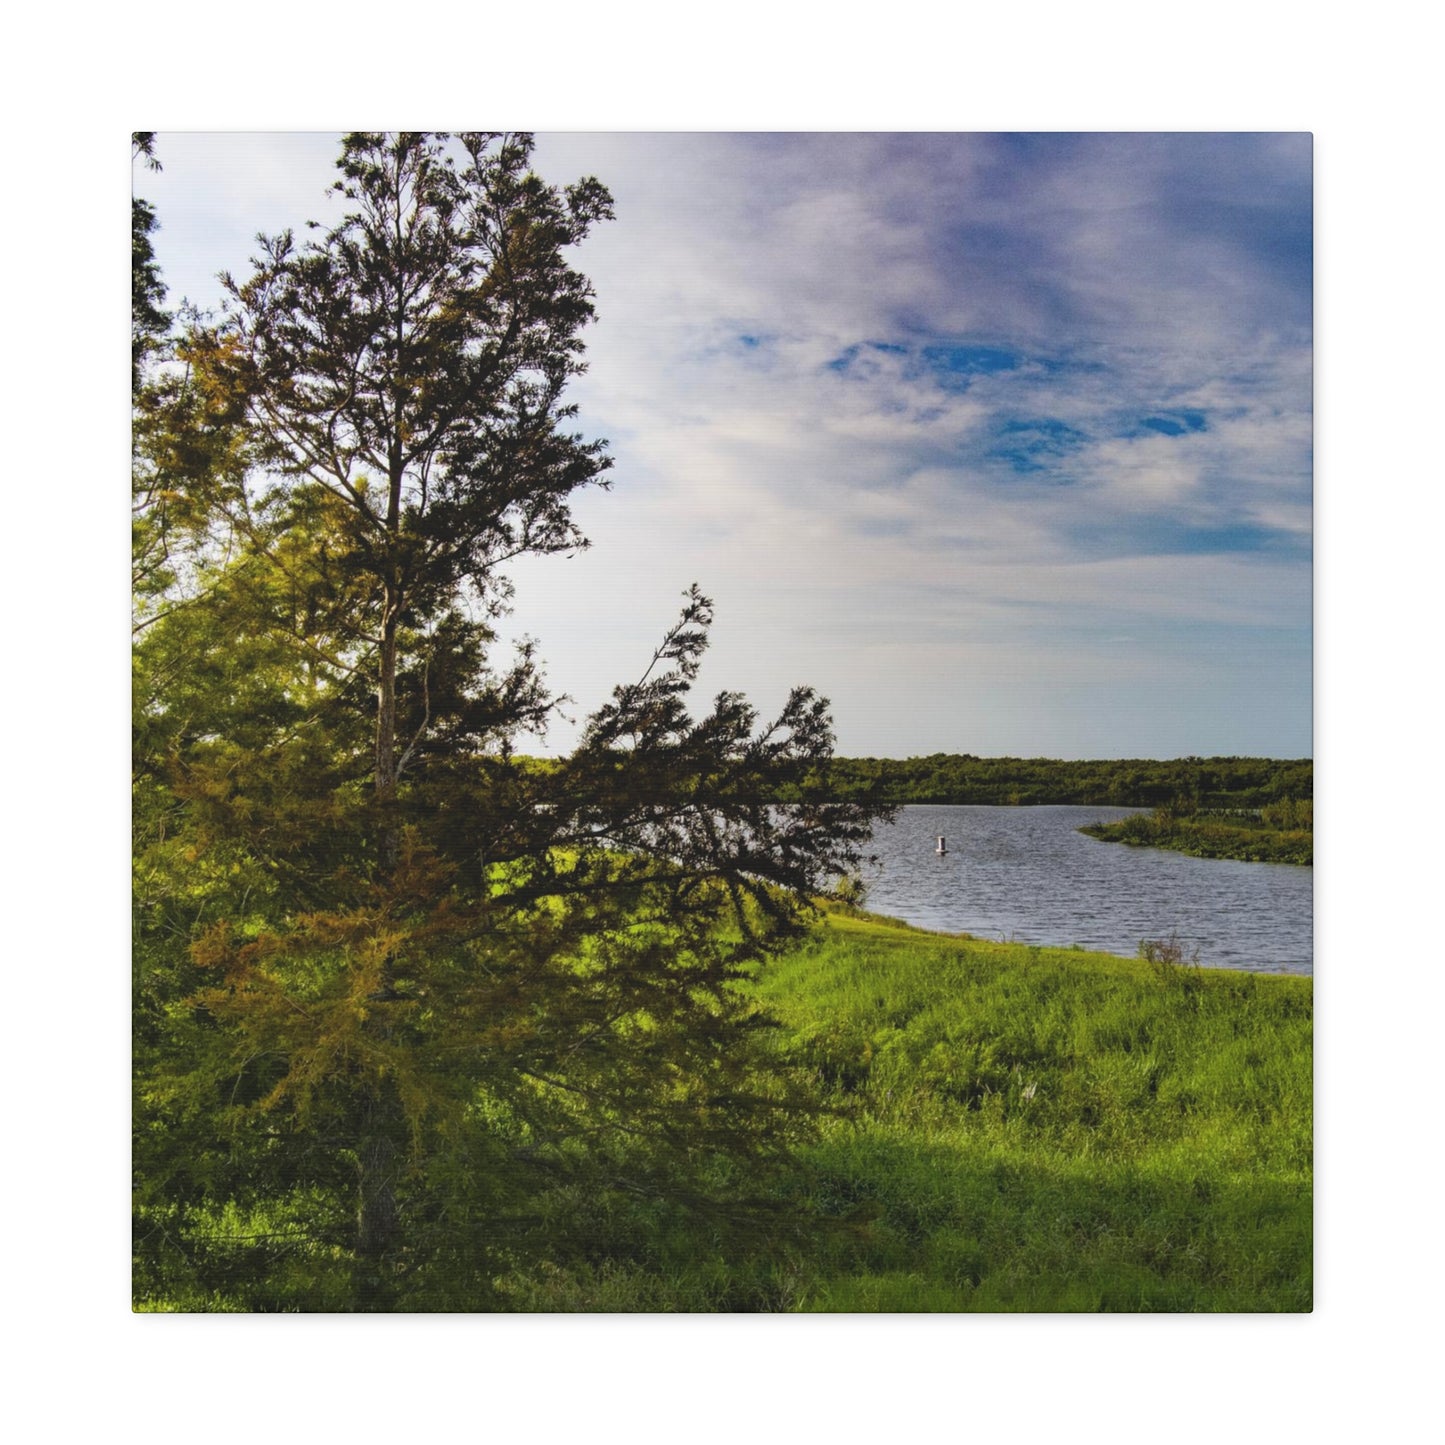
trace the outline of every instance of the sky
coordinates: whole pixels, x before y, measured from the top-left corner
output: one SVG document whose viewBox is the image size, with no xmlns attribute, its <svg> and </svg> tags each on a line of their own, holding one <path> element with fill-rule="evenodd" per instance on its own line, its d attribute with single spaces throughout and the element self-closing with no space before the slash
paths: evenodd
<svg viewBox="0 0 1445 1445">
<path fill-rule="evenodd" d="M 119 7 L 87 14 L 81 45 L 71 9 L 28 13 L 9 96 L 43 142 L 14 148 L 20 223 L 10 227 L 13 432 L 14 611 L 49 623 L 12 630 L 14 813 L 26 828 L 14 892 L 39 903 L 18 916 L 19 955 L 69 960 L 95 977 L 66 1018 L 85 1065 L 56 1072 L 52 1030 L 19 1038 L 17 1068 L 46 1079 L 53 1107 L 16 1116 L 30 1153 L 48 1158 L 47 1209 L 26 1222 L 39 1244 L 20 1260 L 15 1290 L 32 1305 L 36 1409 L 65 1397 L 67 1356 L 43 1345 L 59 1329 L 85 1340 L 97 1407 L 156 1410 L 148 1339 L 115 1307 L 129 1288 L 126 1260 L 92 1224 L 96 1177 L 125 1178 L 127 1120 L 111 1081 L 128 1066 L 128 973 L 91 967 L 97 937 L 123 937 L 130 903 L 126 608 L 119 564 L 129 509 L 114 497 L 114 461 L 129 427 L 118 379 L 129 363 L 123 319 L 107 329 L 116 352 L 98 372 L 88 343 L 97 315 L 123 305 L 126 132 L 160 124 L 166 174 L 136 180 L 162 207 L 162 251 L 178 291 L 201 295 L 215 269 L 243 266 L 251 233 L 320 215 L 331 137 L 186 138 L 179 131 L 321 128 L 363 110 L 390 119 L 496 116 L 546 129 L 890 128 L 1313 129 L 1318 190 L 1318 722 L 1317 964 L 1321 1169 L 1318 1309 L 1297 1328 L 1262 1319 L 1146 1321 L 906 1324 L 895 1319 L 791 1322 L 788 1351 L 769 1351 L 732 1321 L 632 1322 L 557 1336 L 545 1319 L 486 1332 L 489 1411 L 535 1429 L 537 1400 L 582 1429 L 636 1364 L 639 1337 L 662 1369 L 639 1435 L 656 1438 L 729 1366 L 749 1385 L 695 1423 L 700 1440 L 806 1430 L 931 1429 L 956 1417 L 960 1330 L 978 1379 L 969 1413 L 997 1430 L 1015 1429 L 1024 1392 L 1034 1416 L 1090 1442 L 1117 1428 L 1119 1331 L 1128 1334 L 1131 1419 L 1169 1418 L 1186 1445 L 1213 1440 L 1246 1417 L 1265 1429 L 1407 1433 L 1427 1405 L 1429 1323 L 1417 1269 L 1435 1195 L 1418 1119 L 1432 1097 L 1436 972 L 1415 970 L 1408 1011 L 1369 960 L 1413 957 L 1437 931 L 1435 813 L 1417 763 L 1437 751 L 1440 489 L 1437 429 L 1439 361 L 1438 76 L 1428 10 L 1388 1 L 1368 14 L 1234 0 L 1200 13 L 1123 0 L 1091 6 L 893 7 L 885 24 L 836 23 L 812 5 L 669 8 L 562 4 L 547 11 L 545 48 L 529 8 L 413 7 L 410 31 L 338 24 L 330 10 L 263 1 L 245 14 L 160 2 L 147 26 Z M 898 715 L 943 727 L 946 747 L 1048 752 L 1300 751 L 1277 727 L 1231 745 L 1233 706 L 1164 708 L 1174 685 L 1201 672 L 1199 649 L 1156 663 L 1151 707 L 1115 693 L 1102 713 L 1057 679 L 1059 728 L 1008 726 L 1013 668 L 957 678 L 951 711 L 900 702 Z M 340 1411 L 362 1440 L 418 1420 L 416 1392 L 317 1392 L 316 1360 L 346 1370 L 355 1341 L 318 1318 L 307 1323 L 304 1369 L 231 1337 L 288 1418 L 329 1429 Z M 695 556 L 665 556 L 660 577 L 634 567 L 625 587 L 643 590 L 622 673 L 694 574 L 718 596 L 717 685 L 747 685 L 755 654 L 787 642 L 794 619 L 754 639 L 738 615 L 764 577 L 733 591 Z M 444 1332 L 377 1320 L 392 1357 L 427 1374 L 424 1423 L 460 1430 L 475 1417 L 477 1323 Z M 577 568 L 600 568 L 632 527 L 659 522 L 638 451 L 612 418 L 617 487 L 588 514 L 596 548 L 518 592 L 530 629 Z M 716 191 L 692 230 L 730 225 L 718 177 L 608 169 L 627 137 L 570 137 L 577 171 L 596 170 L 628 204 L 578 258 L 597 277 L 607 236 L 638 236 L 641 196 Z M 255 1431 L 249 1415 L 214 1412 L 214 1329 L 170 1332 L 166 1417 L 203 1410 L 217 1441 Z M 796 673 L 832 691 L 842 741 L 870 750 L 865 677 L 802 645 Z M 612 680 L 583 654 L 592 614 L 585 608 L 546 633 L 554 681 L 593 702 Z M 1280 668 L 1243 676 L 1263 713 L 1308 738 L 1304 641 L 1290 651 L 1296 687 L 1280 692 Z M 1309 618 L 1300 568 L 1287 599 L 1224 589 L 1262 636 L 1302 635 Z M 56 807 L 57 777 L 86 799 L 87 915 L 103 926 L 55 932 L 75 912 L 76 808 Z M 53 1013 L 54 970 L 19 970 L 17 1017 Z M 1380 1089 L 1358 1087 L 1359 1039 L 1398 1042 Z M 626 317 L 612 280 L 592 340 L 593 359 Z M 86 379 L 117 403 L 114 417 L 75 422 Z M 86 1147 L 53 1151 L 55 1116 L 74 1121 Z M 799 1375 L 840 1376 L 848 1389 L 799 1392 Z M 555 1391 L 554 1344 L 567 1351 L 571 1393 Z M 1156 614 L 1132 592 L 1122 599 L 1140 627 Z M 1390 1229 L 1381 1231 L 1380 1180 L 1390 1180 Z M 115 634 L 96 620 L 105 597 L 113 598 Z M 746 263 L 760 277 L 779 259 L 759 253 Z M 1200 1395 L 1200 1362 L 1224 1385 Z M 562 137 L 543 136 L 541 154 L 561 157 Z M 1057 1389 L 1034 1391 L 1041 1362 Z"/>
<path fill-rule="evenodd" d="M 612 488 L 576 498 L 587 552 L 515 563 L 511 635 L 535 637 L 553 688 L 572 696 L 577 719 L 643 670 L 690 582 L 716 601 L 716 624 L 695 707 L 722 688 L 744 692 L 766 716 L 801 682 L 831 698 L 840 754 L 902 757 L 939 752 L 1058 757 L 1309 756 L 1312 750 L 1312 138 L 1302 133 L 961 134 L 957 133 L 541 133 L 534 163 L 554 184 L 596 174 L 614 193 L 616 214 L 579 247 L 575 262 L 594 284 L 598 317 L 587 335 L 588 372 L 573 385 L 579 430 L 610 440 Z M 246 275 L 256 233 L 333 220 L 334 134 L 160 132 L 161 174 L 136 169 L 135 186 L 159 211 L 157 250 L 172 299 L 215 304 L 219 270 Z M 575 730 L 561 722 L 528 751 L 565 750 Z"/>
</svg>

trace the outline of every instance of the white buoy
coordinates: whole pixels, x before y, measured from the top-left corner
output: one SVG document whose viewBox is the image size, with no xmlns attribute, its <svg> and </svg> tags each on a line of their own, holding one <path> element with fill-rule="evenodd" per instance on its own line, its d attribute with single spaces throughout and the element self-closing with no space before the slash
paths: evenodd
<svg viewBox="0 0 1445 1445">
<path fill-rule="evenodd" d="M 946 841 L 944 835 L 938 835 L 937 840 L 936 853 L 941 856 L 947 853 Z"/>
</svg>

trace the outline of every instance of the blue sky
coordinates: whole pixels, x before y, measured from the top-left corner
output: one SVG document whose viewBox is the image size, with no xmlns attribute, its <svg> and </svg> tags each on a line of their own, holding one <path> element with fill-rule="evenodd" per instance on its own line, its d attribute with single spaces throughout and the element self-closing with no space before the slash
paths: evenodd
<svg viewBox="0 0 1445 1445">
<path fill-rule="evenodd" d="M 587 711 L 644 666 L 684 587 L 696 580 L 719 605 L 702 691 L 737 688 L 772 712 L 794 682 L 809 682 L 833 700 L 840 752 L 902 756 L 939 751 L 1079 757 L 1311 753 L 1311 139 L 1301 134 L 567 134 L 538 136 L 537 169 L 556 183 L 595 173 L 614 191 L 618 216 L 588 239 L 577 259 L 596 287 L 599 318 L 588 339 L 589 372 L 574 388 L 584 430 L 611 439 L 614 488 L 578 499 L 590 551 L 515 565 L 514 632 L 538 638 L 552 684 Z M 160 133 L 161 175 L 135 174 L 161 215 L 158 250 L 174 299 L 215 300 L 217 270 L 245 271 L 253 234 L 328 217 L 334 136 Z M 565 724 L 548 735 L 554 750 L 570 741 Z"/>
</svg>

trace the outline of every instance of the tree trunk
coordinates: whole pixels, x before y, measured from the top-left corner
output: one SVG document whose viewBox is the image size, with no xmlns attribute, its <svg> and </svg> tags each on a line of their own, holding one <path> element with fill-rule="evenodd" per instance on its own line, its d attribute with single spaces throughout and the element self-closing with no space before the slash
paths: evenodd
<svg viewBox="0 0 1445 1445">
<path fill-rule="evenodd" d="M 395 1147 L 392 1140 L 382 1133 L 374 1133 L 363 1141 L 358 1154 L 358 1221 L 357 1244 L 358 1253 L 365 1257 L 378 1258 L 384 1254 L 394 1234 L 397 1216 L 394 1183 Z"/>
<path fill-rule="evenodd" d="M 397 1233 L 398 1215 L 395 1184 L 398 1149 L 389 1127 L 391 1111 L 385 1097 L 374 1096 L 366 1101 L 362 1137 L 357 1152 L 356 1304 L 364 1310 L 383 1310 L 391 1308 L 393 1290 L 388 1255 Z"/>
<path fill-rule="evenodd" d="M 389 587 L 385 595 L 377 688 L 378 708 L 376 729 L 374 782 L 377 801 L 383 806 L 378 846 L 379 862 L 384 873 L 389 873 L 395 868 L 399 853 L 399 835 L 394 813 L 397 789 L 396 709 L 397 636 L 400 608 L 399 599 Z"/>
<path fill-rule="evenodd" d="M 365 1100 L 357 1156 L 358 1197 L 356 1247 L 356 1290 L 358 1307 L 369 1310 L 389 1310 L 393 1293 L 387 1255 L 397 1233 L 398 1211 L 395 1191 L 397 1111 L 385 1084 L 378 1082 Z M 374 784 L 380 815 L 377 849 L 381 874 L 388 877 L 397 866 L 400 848 L 399 826 L 395 813 L 397 787 L 396 707 L 397 636 L 400 612 L 399 591 L 388 583 L 384 594 L 381 644 L 378 662 Z M 384 993 L 392 985 L 391 958 L 382 967 L 381 988 Z"/>
</svg>

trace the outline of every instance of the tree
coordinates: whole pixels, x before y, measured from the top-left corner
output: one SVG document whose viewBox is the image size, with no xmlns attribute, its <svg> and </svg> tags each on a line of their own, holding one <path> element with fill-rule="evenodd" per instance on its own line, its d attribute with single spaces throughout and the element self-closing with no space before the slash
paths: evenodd
<svg viewBox="0 0 1445 1445">
<path fill-rule="evenodd" d="M 170 328 L 170 318 L 162 307 L 166 294 L 150 237 L 158 225 L 154 207 L 140 197 L 132 197 L 132 389 L 134 395 L 140 389 L 142 368 Z M 152 169 L 161 169 L 154 155 L 154 133 L 136 132 L 132 139 L 132 159 L 143 158 Z"/>
<path fill-rule="evenodd" d="M 150 202 L 133 195 L 132 208 L 132 584 L 135 631 L 138 635 L 195 589 L 199 572 L 235 547 L 236 539 L 222 502 L 234 503 L 244 496 L 244 482 L 254 459 L 248 454 L 243 414 L 232 395 L 200 383 L 178 348 L 173 316 L 163 306 L 167 292 L 151 240 L 159 222 Z M 158 172 L 153 132 L 134 133 L 131 158 Z M 183 313 L 192 325 L 198 320 L 189 307 Z"/>
<path fill-rule="evenodd" d="M 468 629 L 455 603 L 467 594 L 485 610 L 503 595 L 498 565 L 521 554 L 563 551 L 582 545 L 567 508 L 572 491 L 599 480 L 609 464 L 602 445 L 562 430 L 574 410 L 560 401 L 567 381 L 581 369 L 579 331 L 593 313 L 590 288 L 563 254 L 611 211 L 609 193 L 591 178 L 559 192 L 531 173 L 529 138 L 464 132 L 459 164 L 440 135 L 356 133 L 345 137 L 336 190 L 351 205 L 344 220 L 319 243 L 298 248 L 290 232 L 266 241 L 256 272 L 243 286 L 225 278 L 236 306 L 229 325 L 192 347 L 192 357 L 245 402 L 267 465 L 295 504 L 315 506 L 325 492 L 348 563 L 374 588 L 345 642 L 368 650 L 377 698 L 373 781 L 379 805 L 390 805 L 410 756 L 399 735 L 397 686 L 401 635 L 445 627 L 458 642 Z M 396 862 L 396 831 L 383 825 L 379 842 L 383 863 Z"/>
<path fill-rule="evenodd" d="M 833 744 L 826 703 L 799 688 L 771 727 L 727 692 L 696 722 L 686 707 L 711 620 L 711 604 L 695 588 L 639 682 L 618 688 L 571 757 L 544 766 L 513 755 L 518 734 L 542 727 L 554 707 L 529 649 L 497 667 L 491 623 L 507 601 L 506 559 L 584 546 L 568 511 L 571 492 L 604 479 L 604 448 L 571 432 L 564 387 L 577 372 L 592 293 L 564 256 L 610 208 L 596 180 L 556 191 L 530 173 L 527 137 L 359 133 L 345 137 L 337 186 L 349 212 L 315 244 L 265 239 L 254 276 L 230 287 L 231 315 L 180 344 L 189 391 L 157 470 L 235 543 L 194 545 L 185 603 L 156 610 L 139 643 L 138 748 L 144 791 L 137 939 L 155 960 L 144 995 L 138 1153 L 141 1275 L 154 1294 L 277 1306 L 377 1308 L 487 1302 L 494 1272 L 555 1237 L 556 1202 L 581 1186 L 726 1213 L 748 1193 L 747 1171 L 786 1147 L 810 1109 L 745 986 L 755 963 L 799 932 L 812 893 L 855 864 L 876 807 L 821 800 L 816 777 Z M 720 1188 L 716 1159 L 746 1165 L 734 1188 Z"/>
</svg>

